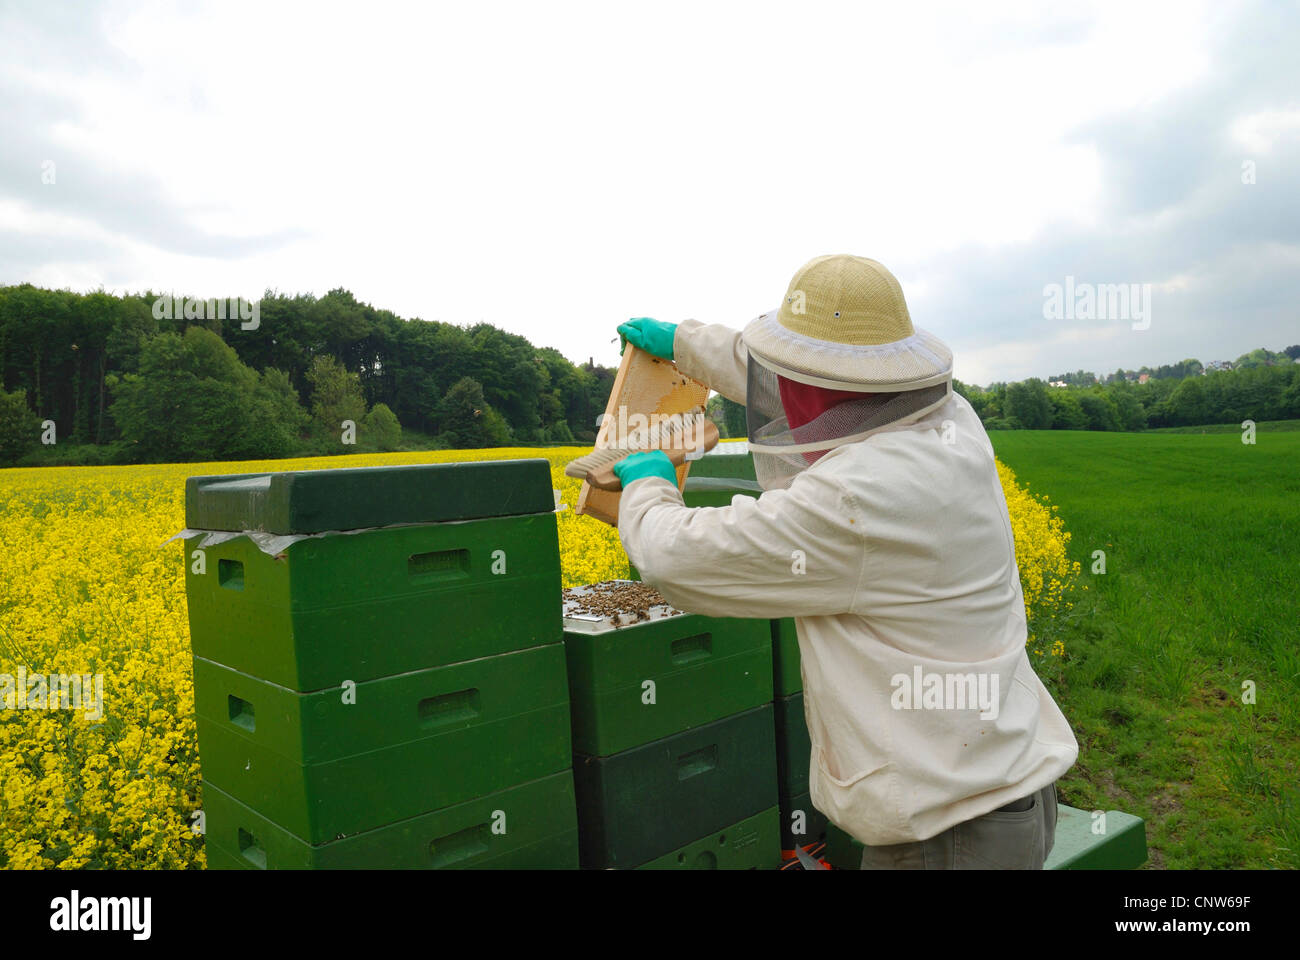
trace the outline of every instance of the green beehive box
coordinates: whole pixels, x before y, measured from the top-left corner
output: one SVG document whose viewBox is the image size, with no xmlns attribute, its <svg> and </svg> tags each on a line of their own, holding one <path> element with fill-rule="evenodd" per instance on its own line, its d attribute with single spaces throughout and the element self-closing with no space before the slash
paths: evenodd
<svg viewBox="0 0 1300 960">
<path fill-rule="evenodd" d="M 581 863 L 586 868 L 627 868 L 652 861 L 691 842 L 776 805 L 773 711 L 769 704 L 608 757 L 574 754 L 574 772 L 579 814 Z"/>
<path fill-rule="evenodd" d="M 646 622 L 615 626 L 615 618 L 578 615 L 566 607 L 565 624 L 574 752 L 606 757 L 771 701 L 771 657 L 767 621 L 670 613 L 670 606 L 653 607 Z"/>
<path fill-rule="evenodd" d="M 347 679 L 357 682 L 558 641 L 562 635 L 556 600 L 561 582 L 555 516 L 548 514 L 417 525 L 299 540 L 273 558 L 244 536 L 203 548 L 201 573 L 195 557 L 197 538 L 186 539 L 186 586 L 193 654 L 294 690 L 309 691 L 335 687 Z"/>
<path fill-rule="evenodd" d="M 1058 803 L 1058 817 L 1053 847 L 1044 864 L 1045 870 L 1126 870 L 1139 868 L 1147 859 L 1144 821 L 1137 817 L 1120 811 L 1106 811 L 1105 833 L 1094 832 L 1096 821 L 1091 813 Z M 864 845 L 832 823 L 828 829 L 826 859 L 836 869 L 860 870 Z"/>
<path fill-rule="evenodd" d="M 340 688 L 301 694 L 196 657 L 194 661 L 195 710 L 203 778 L 305 841 L 320 843 L 355 834 L 551 774 L 572 766 L 563 644 L 555 644 L 359 683 L 352 689 Z"/>
<path fill-rule="evenodd" d="M 644 870 L 743 870 L 770 869 L 779 865 L 779 809 L 772 807 L 668 853 L 636 868 Z"/>
<path fill-rule="evenodd" d="M 754 480 L 731 478 L 695 477 L 693 466 L 692 475 L 688 477 L 683 489 L 683 501 L 687 507 L 721 507 L 730 506 L 734 497 L 738 495 L 744 495 L 756 498 L 764 491 Z"/>
<path fill-rule="evenodd" d="M 782 850 L 793 850 L 795 846 L 806 846 L 810 844 L 827 840 L 830 825 L 828 819 L 812 805 L 810 796 L 807 792 L 793 797 L 780 797 L 780 840 Z M 862 854 L 859 848 L 859 859 Z"/>
<path fill-rule="evenodd" d="M 811 747 L 805 716 L 803 694 L 799 693 L 786 697 L 779 697 L 774 700 L 776 732 L 776 742 L 779 795 L 784 799 L 808 793 L 811 756 Z"/>
<path fill-rule="evenodd" d="M 278 534 L 307 534 L 405 524 L 452 521 L 547 512 L 555 509 L 548 462 L 542 458 L 526 459 L 189 477 L 186 484 L 186 526 L 194 530 L 257 531 Z"/>
<path fill-rule="evenodd" d="M 774 692 L 777 697 L 788 696 L 802 691 L 803 685 L 798 638 L 794 618 L 771 619 L 771 628 L 773 655 Z"/>
<path fill-rule="evenodd" d="M 336 841 L 318 845 L 309 844 L 209 783 L 204 784 L 205 845 L 210 869 L 576 869 L 578 864 L 577 828 L 572 773 L 566 771 Z"/>
<path fill-rule="evenodd" d="M 702 457 L 691 462 L 690 476 L 702 478 L 721 478 L 756 481 L 753 457 L 743 442 L 735 443 L 723 441 Z M 738 448 L 746 449 L 743 453 L 732 452 Z"/>
</svg>

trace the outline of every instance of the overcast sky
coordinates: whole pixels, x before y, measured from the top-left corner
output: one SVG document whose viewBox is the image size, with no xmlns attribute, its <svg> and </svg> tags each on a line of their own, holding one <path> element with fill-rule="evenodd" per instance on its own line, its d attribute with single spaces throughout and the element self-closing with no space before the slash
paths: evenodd
<svg viewBox="0 0 1300 960">
<path fill-rule="evenodd" d="M 956 377 L 970 383 L 1197 359 L 1229 359 L 1260 345 L 1275 349 L 1300 341 L 1300 12 L 1295 3 L 1043 4 L 598 3 L 278 4 L 0 3 L 0 283 L 257 298 L 265 289 L 322 294 L 336 286 L 405 317 L 496 324 L 578 361 L 618 362 L 614 326 L 633 315 L 742 325 L 779 302 L 796 267 L 823 252 L 875 257 L 900 277 L 914 321 L 953 346 Z M 1149 316 L 1119 319 L 1045 318 L 1045 286 L 1150 284 Z"/>
</svg>

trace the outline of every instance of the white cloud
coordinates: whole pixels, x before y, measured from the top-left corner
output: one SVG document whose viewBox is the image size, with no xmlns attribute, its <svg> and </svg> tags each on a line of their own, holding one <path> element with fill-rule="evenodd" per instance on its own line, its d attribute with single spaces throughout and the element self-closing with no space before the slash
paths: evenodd
<svg viewBox="0 0 1300 960">
<path fill-rule="evenodd" d="M 1300 109 L 1273 109 L 1251 114 L 1238 119 L 1231 128 L 1231 135 L 1244 149 L 1253 154 L 1270 154 L 1277 142 L 1283 140 L 1293 142 L 1300 138 Z"/>
</svg>

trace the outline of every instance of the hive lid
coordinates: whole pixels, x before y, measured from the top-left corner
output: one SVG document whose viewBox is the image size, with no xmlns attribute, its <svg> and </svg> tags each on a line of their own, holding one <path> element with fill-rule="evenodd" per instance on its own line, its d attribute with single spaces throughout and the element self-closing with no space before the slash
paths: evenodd
<svg viewBox="0 0 1300 960">
<path fill-rule="evenodd" d="M 549 463 L 542 458 L 524 459 L 189 477 L 186 483 L 186 526 L 190 529 L 256 531 L 278 534 L 307 534 L 403 524 L 454 521 L 554 511 L 554 502 Z"/>
<path fill-rule="evenodd" d="M 563 629 L 570 632 L 589 633 L 602 633 L 629 626 L 688 615 L 667 603 L 650 605 L 645 608 L 643 616 L 625 612 L 612 612 L 604 614 L 580 611 L 584 600 L 598 594 L 603 588 L 630 585 L 638 587 L 643 585 L 638 581 L 626 580 L 612 580 L 601 583 L 566 588 L 563 599 Z"/>
</svg>

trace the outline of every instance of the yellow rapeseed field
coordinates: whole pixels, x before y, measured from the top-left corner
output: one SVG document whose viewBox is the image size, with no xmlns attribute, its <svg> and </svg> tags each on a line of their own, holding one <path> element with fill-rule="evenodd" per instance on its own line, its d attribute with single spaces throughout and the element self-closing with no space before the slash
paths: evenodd
<svg viewBox="0 0 1300 960">
<path fill-rule="evenodd" d="M 583 451 L 577 448 L 508 448 L 502 449 L 349 456 L 288 461 L 0 470 L 0 675 L 103 674 L 103 715 L 88 709 L 17 709 L 16 698 L 0 710 L 0 866 L 15 868 L 187 868 L 206 864 L 194 813 L 201 808 L 201 784 L 193 712 L 193 692 L 181 545 L 159 546 L 184 526 L 184 481 L 192 475 L 545 456 L 566 508 L 557 515 L 565 586 L 628 575 L 628 562 L 615 530 L 573 512 L 579 482 L 563 475 L 563 464 Z M 1001 467 L 1031 626 L 1065 608 L 1078 566 L 1065 557 L 1068 537 L 1055 510 L 1017 486 L 1013 473 Z M 1059 643 L 1048 654 L 1062 655 Z"/>
</svg>

